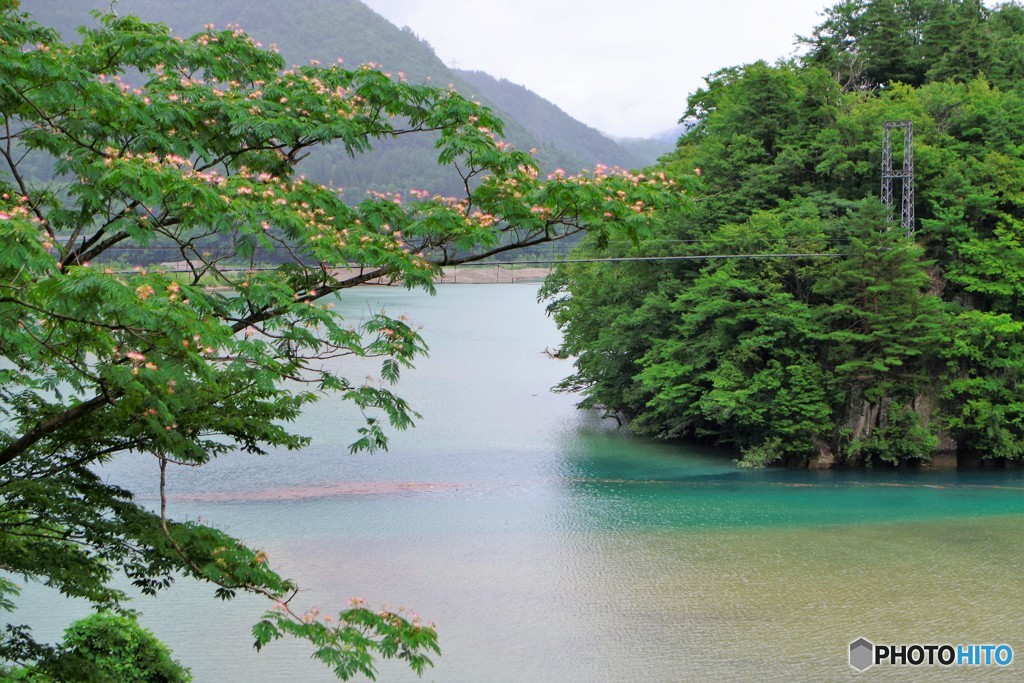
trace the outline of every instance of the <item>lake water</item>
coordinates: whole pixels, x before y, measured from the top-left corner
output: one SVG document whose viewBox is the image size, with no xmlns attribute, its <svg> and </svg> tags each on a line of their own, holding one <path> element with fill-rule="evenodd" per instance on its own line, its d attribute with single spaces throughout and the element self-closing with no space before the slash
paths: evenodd
<svg viewBox="0 0 1024 683">
<path fill-rule="evenodd" d="M 442 286 L 437 297 L 392 288 L 365 288 L 347 293 L 341 305 L 355 317 L 380 307 L 420 322 L 432 353 L 404 376 L 398 390 L 423 416 L 414 430 L 394 435 L 388 453 L 348 455 L 358 420 L 348 405 L 325 402 L 308 411 L 297 428 L 315 439 L 305 452 L 226 458 L 205 468 L 171 473 L 172 517 L 209 520 L 269 552 L 273 565 L 304 587 L 300 606 L 336 610 L 358 595 L 372 605 L 407 606 L 438 625 L 443 653 L 423 681 L 583 681 L 840 680 L 859 676 L 847 664 L 848 643 L 862 636 L 876 643 L 1009 643 L 1017 655 L 1012 667 L 939 670 L 872 669 L 872 678 L 1008 680 L 1021 676 L 1024 660 L 1024 477 L 1020 469 L 1004 472 L 739 472 L 727 453 L 637 439 L 574 406 L 574 398 L 549 391 L 572 367 L 542 353 L 559 345 L 558 332 L 536 301 L 536 284 Z M 266 605 L 260 600 L 214 601 L 211 588 L 181 585 L 156 598 L 138 599 L 144 623 L 169 644 L 200 681 L 334 681 L 303 643 L 280 641 L 256 655 L 248 631 Z M 20 613 L 51 638 L 83 609 L 29 586 Z M 107 475 L 156 504 L 157 469 L 149 459 L 123 458 L 107 468 Z M 380 681 L 418 680 L 401 665 L 382 664 Z M 350 375 L 360 378 L 374 369 L 353 362 Z"/>
</svg>

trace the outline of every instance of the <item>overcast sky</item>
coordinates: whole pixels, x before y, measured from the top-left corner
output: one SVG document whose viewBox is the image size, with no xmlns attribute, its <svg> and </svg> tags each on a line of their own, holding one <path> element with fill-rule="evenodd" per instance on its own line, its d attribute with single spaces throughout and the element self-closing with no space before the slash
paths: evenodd
<svg viewBox="0 0 1024 683">
<path fill-rule="evenodd" d="M 687 95 L 703 85 L 703 77 L 720 68 L 764 59 L 770 61 L 795 54 L 795 34 L 808 35 L 821 18 L 821 12 L 839 0 L 580 0 L 362 0 L 398 27 L 407 26 L 432 45 L 439 57 L 450 66 L 484 72 L 528 87 L 582 122 L 613 136 L 645 137 L 674 127 L 684 111 Z"/>
</svg>

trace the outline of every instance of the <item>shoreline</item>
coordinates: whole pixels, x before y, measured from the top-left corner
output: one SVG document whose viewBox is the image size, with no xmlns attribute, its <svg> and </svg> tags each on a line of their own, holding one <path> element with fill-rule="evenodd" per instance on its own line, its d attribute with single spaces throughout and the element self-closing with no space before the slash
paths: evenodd
<svg viewBox="0 0 1024 683">
<path fill-rule="evenodd" d="M 535 267 L 517 267 L 513 264 L 505 265 L 484 265 L 465 264 L 445 269 L 442 274 L 434 278 L 434 284 L 494 284 L 541 283 L 554 269 Z M 400 283 L 392 280 L 373 279 L 356 286 L 392 286 Z M 343 277 L 347 274 L 358 275 L 358 269 L 334 269 L 333 274 L 337 277 Z M 232 291 L 232 287 L 225 285 L 204 286 L 205 290 L 213 292 Z"/>
<path fill-rule="evenodd" d="M 541 282 L 552 272 L 552 268 L 518 266 L 514 264 L 503 265 L 483 264 L 465 264 L 457 266 L 444 268 L 442 274 L 434 278 L 434 284 L 508 284 L 512 283 Z M 334 269 L 335 276 L 343 277 L 347 274 L 358 275 L 358 269 Z M 371 285 L 375 286 L 396 284 L 391 280 L 378 280 L 369 280 L 361 286 Z"/>
<path fill-rule="evenodd" d="M 445 268 L 443 274 L 434 280 L 436 284 L 485 284 L 525 282 L 542 282 L 553 270 L 549 268 L 533 267 L 518 267 L 513 264 L 505 265 L 483 265 L 466 264 L 458 266 Z"/>
</svg>

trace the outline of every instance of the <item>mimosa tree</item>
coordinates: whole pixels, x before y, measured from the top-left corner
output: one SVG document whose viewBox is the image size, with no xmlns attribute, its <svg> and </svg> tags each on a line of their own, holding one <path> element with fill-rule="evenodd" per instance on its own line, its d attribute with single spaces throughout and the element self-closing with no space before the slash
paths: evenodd
<svg viewBox="0 0 1024 683">
<path fill-rule="evenodd" d="M 122 572 L 144 594 L 166 589 L 177 575 L 211 583 L 220 598 L 241 591 L 265 595 L 274 603 L 253 629 L 257 648 L 287 634 L 311 640 L 315 654 L 341 678 L 374 673 L 374 658 L 402 658 L 421 673 L 439 648 L 433 627 L 357 603 L 325 617 L 295 605 L 296 585 L 271 570 L 266 555 L 207 525 L 172 520 L 163 491 L 174 467 L 276 448 L 301 449 L 308 440 L 287 427 L 306 404 L 333 393 L 367 416 L 352 449 L 385 447 L 385 427 L 408 428 L 416 414 L 390 387 L 426 346 L 407 322 L 380 314 L 354 324 L 344 320 L 327 302 L 349 287 L 380 280 L 429 289 L 440 268 L 570 236 L 583 230 L 640 232 L 657 206 L 678 200 L 671 181 L 604 169 L 569 177 L 559 171 L 544 180 L 530 156 L 501 142 L 502 123 L 490 111 L 450 90 L 411 84 L 370 67 L 305 66 L 288 69 L 276 53 L 261 48 L 240 29 L 206 30 L 187 39 L 133 17 L 99 16 L 100 25 L 68 43 L 19 12 L 17 0 L 0 1 L 0 408 L 0 570 L 41 582 L 102 608 L 118 608 L 126 598 L 111 582 Z M 330 143 L 358 155 L 376 140 L 414 134 L 435 135 L 438 162 L 461 175 L 466 193 L 455 199 L 416 189 L 403 196 L 379 194 L 348 204 L 336 188 L 299 177 L 295 167 L 306 155 Z M 161 506 L 153 512 L 95 474 L 94 467 L 115 456 L 133 457 L 160 481 Z M 23 628 L 10 626 L 0 645 L 0 659 L 32 666 L 46 661 L 48 651 Z M 342 356 L 379 357 L 381 382 L 367 383 L 336 374 L 321 361 Z M 109 263 L 113 249 L 172 247 L 175 266 Z M 10 609 L 18 591 L 12 580 L 0 577 L 0 604 Z M 275 253 L 276 268 L 256 268 L 256 254 Z"/>
</svg>

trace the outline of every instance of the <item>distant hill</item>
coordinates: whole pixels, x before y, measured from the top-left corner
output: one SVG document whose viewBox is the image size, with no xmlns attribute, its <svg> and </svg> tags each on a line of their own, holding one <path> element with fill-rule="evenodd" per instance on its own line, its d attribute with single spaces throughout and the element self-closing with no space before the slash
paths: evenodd
<svg viewBox="0 0 1024 683">
<path fill-rule="evenodd" d="M 671 138 L 662 137 L 648 138 L 622 138 L 616 139 L 617 144 L 628 151 L 633 155 L 643 159 L 647 159 L 651 158 L 656 159 L 671 152 L 675 149 L 678 136 Z"/>
<path fill-rule="evenodd" d="M 476 72 L 457 72 L 449 69 L 411 28 L 398 28 L 357 0 L 218 0 L 118 0 L 116 11 L 167 24 L 178 34 L 189 35 L 212 23 L 220 28 L 236 23 L 266 46 L 275 44 L 288 63 L 303 64 L 315 59 L 329 64 L 340 57 L 350 66 L 372 61 L 391 73 L 404 72 L 411 82 L 425 82 L 447 87 L 450 82 L 462 93 L 476 98 L 499 113 L 506 122 L 505 139 L 521 150 L 538 149 L 537 160 L 548 171 L 560 166 L 569 171 L 592 167 L 597 163 L 637 168 L 654 162 L 661 151 L 654 154 L 631 145 L 629 149 L 581 123 L 526 88 Z M 305 161 L 304 172 L 315 179 L 345 187 L 348 197 L 358 201 L 368 189 L 406 190 L 413 187 L 452 193 L 461 186 L 456 176 L 438 168 L 430 141 L 421 138 L 378 142 L 374 152 L 351 159 L 340 151 L 324 150 Z M 71 39 L 77 26 L 96 23 L 87 13 L 93 9 L 109 9 L 110 0 L 22 0 L 23 9 Z"/>
<path fill-rule="evenodd" d="M 521 85 L 514 84 L 506 79 L 498 79 L 482 71 L 455 70 L 455 74 L 474 88 L 482 97 L 525 127 L 543 145 L 561 149 L 580 158 L 588 165 L 599 163 L 632 168 L 652 163 L 654 158 L 649 159 L 634 154 L 597 130 L 586 125 L 571 117 L 554 104 Z"/>
<path fill-rule="evenodd" d="M 674 128 L 660 132 L 649 138 L 614 138 L 618 144 L 642 159 L 659 158 L 675 150 L 678 140 L 689 131 L 695 123 L 691 121 L 684 121 Z"/>
</svg>

